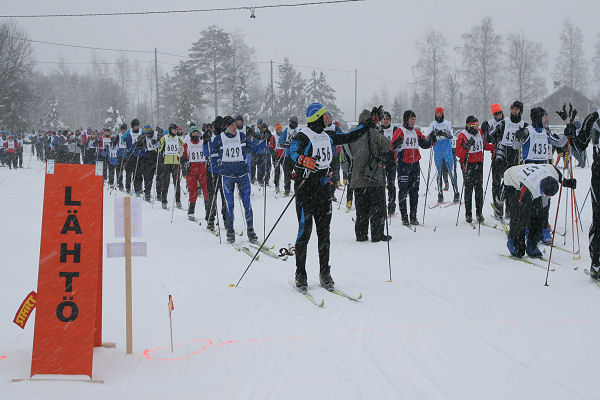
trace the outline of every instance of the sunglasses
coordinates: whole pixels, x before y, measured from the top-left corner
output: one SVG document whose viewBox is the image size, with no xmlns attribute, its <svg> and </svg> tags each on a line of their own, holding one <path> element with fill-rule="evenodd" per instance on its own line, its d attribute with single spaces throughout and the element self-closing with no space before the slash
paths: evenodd
<svg viewBox="0 0 600 400">
<path fill-rule="evenodd" d="M 479 126 L 479 122 L 474 122 L 472 123 L 468 123 L 466 126 L 470 128 L 478 128 Z"/>
</svg>

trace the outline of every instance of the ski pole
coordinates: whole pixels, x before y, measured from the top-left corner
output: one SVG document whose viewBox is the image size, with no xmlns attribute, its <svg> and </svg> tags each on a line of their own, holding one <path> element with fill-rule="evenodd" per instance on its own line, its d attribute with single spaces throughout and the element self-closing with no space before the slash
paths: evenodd
<svg viewBox="0 0 600 400">
<path fill-rule="evenodd" d="M 387 190 L 384 185 L 384 195 L 386 195 L 384 198 L 386 212 L 385 219 L 386 230 L 386 234 L 388 237 L 386 241 L 387 245 L 388 262 L 389 274 L 389 280 L 386 282 L 392 282 L 391 256 L 390 253 L 389 227 L 388 220 L 389 212 L 387 200 Z"/>
<path fill-rule="evenodd" d="M 492 165 L 490 163 L 490 168 L 488 174 L 488 176 L 486 182 L 486 186 L 484 191 L 483 200 L 484 204 L 485 204 L 488 186 L 489 185 L 489 181 L 492 169 Z M 478 236 L 480 236 L 481 226 L 481 222 L 479 219 L 478 224 Z M 493 162 L 493 154 L 492 156 L 492 164 Z"/>
<path fill-rule="evenodd" d="M 153 177 L 153 186 L 156 190 L 151 189 L 152 195 L 153 193 L 152 202 L 152 207 L 153 209 L 154 205 L 157 195 L 156 193 L 158 190 L 158 165 L 160 157 L 159 154 L 158 147 L 156 151 L 157 152 L 156 157 L 155 173 Z"/>
<path fill-rule="evenodd" d="M 546 280 L 544 286 L 549 286 L 548 283 L 548 279 L 550 268 L 551 259 L 554 246 L 554 242 L 556 230 L 556 225 L 560 208 L 561 196 L 561 195 L 563 187 L 562 179 L 561 182 L 558 200 L 557 209 L 554 226 L 553 228 L 552 241 L 549 254 L 547 271 Z"/>
<path fill-rule="evenodd" d="M 463 181 L 462 185 L 460 198 L 456 222 L 456 226 L 458 226 L 458 222 L 460 213 L 460 209 L 462 204 L 464 189 L 465 187 L 465 183 L 468 171 L 468 165 L 469 153 L 467 151 L 466 155 L 466 158 L 465 165 L 463 173 Z"/>
<path fill-rule="evenodd" d="M 574 237 L 572 238 L 573 244 L 573 251 L 574 255 L 573 260 L 577 260 L 581 259 L 580 251 L 581 252 L 579 232 L 579 224 L 578 215 L 576 211 L 574 214 L 574 208 L 576 209 L 577 204 L 576 199 L 575 189 L 571 188 L 571 203 L 572 225 L 572 236 L 574 236 L 574 231 L 577 231 L 577 239 L 578 249 L 576 254 L 574 248 L 575 244 Z M 572 163 L 570 163 L 570 176 L 572 180 L 574 178 Z M 575 221 L 572 221 L 574 217 Z M 576 224 L 573 226 L 573 222 Z"/>
<path fill-rule="evenodd" d="M 425 196 L 423 210 L 423 216 L 422 221 L 423 219 L 423 226 L 425 221 L 425 216 L 427 201 L 427 196 L 429 192 L 429 181 L 431 169 L 431 165 L 434 154 L 432 153 L 434 152 L 433 147 L 430 152 L 429 162 L 427 178 L 426 184 L 427 190 Z M 420 162 L 419 165 L 420 170 L 421 170 L 420 166 Z"/>
<path fill-rule="evenodd" d="M 177 187 L 179 184 L 180 167 L 180 163 L 178 161 L 177 168 L 177 176 L 175 180 L 174 178 L 174 190 L 176 194 L 177 188 Z M 176 202 L 176 198 L 174 202 L 173 201 L 171 220 L 171 224 L 173 221 L 175 204 Z"/>
<path fill-rule="evenodd" d="M 576 207 L 579 219 L 579 224 L 581 228 L 582 233 L 583 232 L 583 228 L 581 218 L 581 212 L 582 212 L 590 192 L 591 192 L 591 186 L 590 189 L 588 191 L 584 200 L 584 202 L 581 207 L 579 207 L 576 199 Z"/>
<path fill-rule="evenodd" d="M 338 204 L 338 210 L 340 209 L 342 202 L 343 197 L 346 191 L 347 184 L 348 184 L 346 179 L 346 182 L 343 187 L 343 191 L 341 195 L 340 200 Z"/>
<path fill-rule="evenodd" d="M 230 284 L 230 287 L 238 287 L 240 283 L 255 260 L 259 254 L 262 250 L 266 242 L 269 238 L 277 225 L 296 196 L 296 195 L 300 190 L 304 184 L 308 180 L 305 177 L 303 180 L 295 190 L 294 193 L 290 199 L 282 212 L 278 218 L 263 242 L 261 244 L 257 251 L 239 280 L 236 284 Z"/>
</svg>

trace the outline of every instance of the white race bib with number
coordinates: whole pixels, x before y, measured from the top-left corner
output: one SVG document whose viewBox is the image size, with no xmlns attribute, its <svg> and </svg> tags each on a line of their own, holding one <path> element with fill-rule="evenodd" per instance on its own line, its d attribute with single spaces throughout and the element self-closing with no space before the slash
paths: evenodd
<svg viewBox="0 0 600 400">
<path fill-rule="evenodd" d="M 118 147 L 116 146 L 110 146 L 109 149 L 109 157 L 112 158 L 116 158 L 117 156 Z"/>
<path fill-rule="evenodd" d="M 199 141 L 199 143 L 195 144 L 190 141 L 186 144 L 188 145 L 187 151 L 188 149 L 188 158 L 189 162 L 194 163 L 202 162 L 206 161 L 203 150 L 203 145 L 202 141 Z"/>
<path fill-rule="evenodd" d="M 470 147 L 469 152 L 469 154 L 483 152 L 483 140 L 482 135 L 478 133 L 475 135 L 471 135 L 467 133 L 466 132 L 466 137 L 469 138 L 473 138 L 474 140 L 474 145 Z"/>
<path fill-rule="evenodd" d="M 220 135 L 222 142 L 222 162 L 238 162 L 245 161 L 243 156 L 242 147 L 241 137 L 239 133 L 232 138 L 227 137 L 227 136 L 224 132 Z"/>
<path fill-rule="evenodd" d="M 528 126 L 530 143 L 529 144 L 529 151 L 527 157 L 528 160 L 541 161 L 548 161 L 552 157 L 552 153 L 553 147 L 548 140 L 548 136 L 544 130 L 539 134 L 532 126 Z"/>
<path fill-rule="evenodd" d="M 509 118 L 505 118 L 505 126 L 504 133 L 501 144 L 505 146 L 511 146 L 514 142 L 514 136 L 515 132 L 524 126 L 523 120 L 518 123 L 513 123 Z"/>
<path fill-rule="evenodd" d="M 403 127 L 401 127 L 402 130 L 404 134 L 404 138 L 401 150 L 414 149 L 418 149 L 419 145 L 418 144 L 418 136 L 415 129 L 409 130 L 408 130 Z"/>
<path fill-rule="evenodd" d="M 330 137 L 325 133 L 318 134 L 310 129 L 306 128 L 299 131 L 306 135 L 309 139 L 311 144 L 312 149 L 312 153 L 311 157 L 316 159 L 317 163 L 318 169 L 327 169 L 331 163 L 333 157 L 333 153 L 331 141 Z"/>
<path fill-rule="evenodd" d="M 10 141 L 6 142 L 8 143 L 8 147 L 9 151 L 11 149 L 15 149 L 15 145 L 14 141 Z"/>
<path fill-rule="evenodd" d="M 172 138 L 168 135 L 164 136 L 165 140 L 165 155 L 171 155 L 175 156 L 178 155 L 179 151 L 179 137 L 177 136 L 172 137 Z"/>
<path fill-rule="evenodd" d="M 523 181 L 529 181 L 534 188 L 539 188 L 541 180 L 548 176 L 549 176 L 546 167 L 542 164 L 527 164 L 518 174 L 519 178 Z"/>
</svg>

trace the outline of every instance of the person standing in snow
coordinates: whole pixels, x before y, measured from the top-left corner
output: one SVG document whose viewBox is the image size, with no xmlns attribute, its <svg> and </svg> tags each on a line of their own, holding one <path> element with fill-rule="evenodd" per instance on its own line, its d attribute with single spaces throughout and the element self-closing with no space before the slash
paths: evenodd
<svg viewBox="0 0 600 400">
<path fill-rule="evenodd" d="M 220 196 L 221 200 L 221 213 L 224 222 L 226 218 L 226 203 L 221 184 L 221 179 L 219 173 L 218 154 L 212 155 L 211 150 L 211 146 L 212 138 L 222 133 L 225 129 L 223 119 L 221 116 L 217 116 L 213 122 L 212 127 L 208 124 L 205 128 L 202 137 L 203 142 L 207 147 L 208 151 L 207 174 L 207 185 L 210 205 L 207 219 L 207 229 L 212 232 L 214 232 L 215 227 L 214 223 L 218 208 L 217 196 Z"/>
<path fill-rule="evenodd" d="M 255 144 L 255 149 L 253 156 L 253 160 L 256 166 L 256 176 L 259 186 L 263 186 L 264 185 L 269 186 L 270 172 L 270 161 L 268 145 L 269 141 L 271 138 L 272 134 L 267 125 L 262 118 L 258 118 L 254 134 Z"/>
<path fill-rule="evenodd" d="M 473 116 L 469 116 L 466 120 L 465 130 L 460 132 L 457 141 L 457 155 L 460 160 L 463 173 L 464 189 L 465 218 L 468 223 L 472 223 L 472 193 L 475 192 L 476 214 L 478 222 L 483 222 L 484 218 L 482 214 L 483 202 L 483 168 L 484 150 L 489 151 L 494 151 L 494 146 L 483 139 L 483 135 L 479 127 L 479 121 Z"/>
<path fill-rule="evenodd" d="M 507 248 L 512 256 L 520 258 L 526 253 L 531 257 L 541 258 L 542 254 L 537 246 L 541 238 L 541 229 L 545 220 L 545 214 L 544 209 L 548 204 L 549 199 L 558 192 L 561 179 L 564 187 L 576 189 L 576 179 L 563 179 L 559 170 L 551 164 L 526 164 L 512 167 L 505 171 L 504 178 L 505 194 L 513 196 L 517 199 L 516 208 L 512 215 L 507 244 Z M 528 229 L 527 243 L 525 243 L 525 233 Z"/>
<path fill-rule="evenodd" d="M 584 120 L 578 133 L 574 123 L 570 123 L 565 130 L 565 134 L 576 139 L 570 143 L 580 151 L 586 151 L 587 147 L 591 143 L 593 147 L 593 159 L 591 169 L 591 185 L 592 217 L 592 223 L 589 229 L 589 251 L 591 259 L 590 277 L 595 280 L 600 280 L 600 177 L 600 109 L 588 115 Z"/>
<path fill-rule="evenodd" d="M 194 125 L 189 128 L 189 135 L 188 139 L 184 144 L 184 151 L 182 159 L 184 163 L 183 176 L 186 178 L 189 194 L 188 219 L 195 221 L 195 208 L 198 195 L 198 190 L 201 186 L 205 209 L 205 214 L 207 217 L 210 211 L 210 206 L 207 185 L 207 178 L 206 158 L 205 154 L 208 154 L 208 146 L 200 139 L 200 129 Z"/>
<path fill-rule="evenodd" d="M 396 214 L 396 184 L 397 164 L 394 156 L 394 152 L 390 150 L 383 153 L 383 158 L 386 176 L 387 196 L 387 212 L 390 217 Z M 384 111 L 382 117 L 380 124 L 381 131 L 385 138 L 391 142 L 393 138 L 393 135 L 397 127 L 391 124 L 392 121 L 390 112 Z M 348 195 L 351 200 L 352 194 L 349 190 Z M 346 208 L 351 208 L 351 202 L 349 207 Z M 343 152 L 342 155 L 345 157 Z"/>
<path fill-rule="evenodd" d="M 403 125 L 394 132 L 391 148 L 396 152 L 396 158 L 398 165 L 398 201 L 403 225 L 419 225 L 416 214 L 418 205 L 419 196 L 418 192 L 420 183 L 420 165 L 419 161 L 421 158 L 419 148 L 427 149 L 434 145 L 437 137 L 431 133 L 427 139 L 419 129 L 415 128 L 416 118 L 416 114 L 410 110 L 406 110 L 403 115 Z M 410 221 L 407 211 L 407 197 L 410 196 Z"/>
<path fill-rule="evenodd" d="M 494 103 L 489 106 L 494 119 L 484 121 L 481 127 L 482 132 L 486 141 L 494 145 L 495 148 L 492 159 L 491 171 L 492 179 L 492 192 L 494 215 L 496 219 L 502 220 L 504 215 L 504 202 L 500 200 L 503 187 L 502 183 L 503 179 L 503 175 L 506 168 L 504 147 L 500 144 L 502 136 L 496 136 L 496 128 L 504 119 L 504 115 L 501 107 L 498 103 Z"/>
<path fill-rule="evenodd" d="M 271 153 L 272 161 L 274 172 L 274 178 L 275 192 L 278 193 L 280 192 L 280 182 L 281 172 L 283 168 L 283 162 L 284 148 L 280 145 L 279 140 L 282 134 L 283 129 L 282 125 L 278 123 L 274 126 L 275 132 L 271 137 L 269 144 L 269 148 Z"/>
<path fill-rule="evenodd" d="M 227 240 L 230 244 L 235 242 L 234 218 L 234 192 L 236 185 L 244 207 L 244 213 L 246 221 L 248 240 L 252 243 L 258 243 L 258 238 L 253 227 L 253 212 L 250 199 L 251 191 L 250 177 L 246 161 L 246 152 L 250 151 L 255 145 L 243 131 L 237 128 L 236 121 L 230 116 L 225 116 L 222 124 L 227 128 L 224 132 L 214 137 L 210 145 L 210 151 L 211 157 L 216 157 L 221 177 L 221 183 L 226 203 L 226 213 L 225 224 L 227 231 Z"/>
<path fill-rule="evenodd" d="M 332 174 L 332 185 L 330 185 L 330 189 L 332 198 L 332 201 L 337 202 L 335 195 L 335 191 L 340 185 L 340 160 L 339 156 L 341 151 L 341 146 L 337 146 L 336 151 L 336 156 L 333 158 L 330 166 Z M 324 114 L 325 132 L 331 137 L 342 132 L 342 130 L 339 126 L 339 122 L 333 123 L 333 119 L 331 114 L 328 112 Z"/>
<path fill-rule="evenodd" d="M 142 133 L 140 129 L 140 121 L 136 118 L 131 121 L 131 128 L 121 135 L 121 143 L 125 143 L 126 150 L 123 156 L 125 159 L 124 163 L 125 175 L 125 187 L 126 193 L 131 194 L 131 183 L 133 179 L 133 175 L 137 172 L 137 165 L 139 161 L 139 156 L 133 154 L 134 147 Z"/>
<path fill-rule="evenodd" d="M 320 273 L 320 285 L 328 289 L 332 289 L 334 284 L 330 271 L 329 259 L 330 243 L 330 228 L 332 213 L 331 196 L 330 187 L 332 174 L 329 168 L 332 160 L 336 155 L 336 146 L 356 140 L 377 122 L 382 107 L 373 109 L 372 114 L 361 125 L 347 133 L 336 134 L 331 137 L 324 132 L 325 127 L 324 114 L 328 111 L 321 103 L 311 103 L 306 110 L 307 127 L 300 129 L 291 142 L 289 148 L 289 157 L 295 164 L 295 183 L 296 211 L 299 225 L 297 239 L 295 245 L 296 268 L 295 279 L 296 287 L 300 290 L 306 290 L 307 286 L 306 262 L 308 242 L 312 232 L 313 220 L 316 226 L 318 241 Z"/>
<path fill-rule="evenodd" d="M 12 135 L 9 135 L 7 139 L 3 144 L 4 154 L 5 159 L 10 169 L 17 169 L 17 152 L 19 145 Z"/>
<path fill-rule="evenodd" d="M 161 178 L 162 184 L 161 194 L 162 196 L 162 209 L 168 209 L 168 201 L 167 197 L 171 176 L 175 189 L 175 204 L 177 208 L 182 208 L 181 202 L 180 177 L 180 158 L 183 154 L 184 148 L 184 144 L 182 138 L 177 134 L 178 126 L 172 122 L 169 126 L 167 135 L 163 136 L 160 140 L 159 154 L 162 156 L 162 166 L 161 164 L 162 174 Z"/>
<path fill-rule="evenodd" d="M 454 170 L 454 166 L 452 148 L 453 130 L 452 123 L 444 118 L 444 108 L 437 107 L 434 114 L 435 120 L 430 124 L 428 133 L 436 136 L 436 140 L 432 150 L 437 171 L 438 203 L 444 202 L 442 180 L 444 166 L 449 173 L 454 192 L 453 202 L 459 202 L 459 191 L 457 185 L 456 171 Z"/>
<path fill-rule="evenodd" d="M 554 147 L 564 150 L 567 143 L 568 137 L 564 136 L 560 137 L 552 133 L 546 128 L 549 120 L 547 113 L 542 107 L 534 107 L 530 113 L 532 125 L 525 124 L 525 127 L 515 132 L 515 140 L 514 145 L 522 156 L 523 162 L 527 164 L 547 164 L 551 161 Z M 543 243 L 549 245 L 552 243 L 552 233 L 548 221 L 549 217 L 550 201 L 548 203 L 544 210 L 545 215 L 544 222 L 541 232 Z M 514 204 L 517 199 L 513 199 L 511 203 Z M 519 145 L 522 149 L 517 149 Z"/>
<path fill-rule="evenodd" d="M 356 213 L 355 228 L 356 240 L 360 242 L 368 240 L 369 224 L 371 228 L 371 242 L 390 241 L 392 237 L 384 233 L 386 213 L 385 183 L 384 155 L 391 147 L 391 143 L 378 128 L 373 127 L 368 129 L 366 134 L 362 135 L 359 139 L 348 145 L 353 156 L 353 165 L 354 171 L 350 186 L 353 191 L 356 201 Z M 366 120 L 370 117 L 370 111 L 364 109 L 359 116 L 359 124 L 364 125 Z M 378 164 L 375 171 L 367 164 L 375 162 Z"/>
<path fill-rule="evenodd" d="M 144 180 L 144 197 L 146 202 L 151 202 L 152 190 L 153 185 L 156 173 L 157 164 L 159 159 L 158 152 L 158 148 L 160 141 L 158 134 L 149 124 L 143 127 L 143 133 L 145 137 L 145 145 L 146 147 L 144 156 L 141 162 L 142 175 Z"/>
</svg>

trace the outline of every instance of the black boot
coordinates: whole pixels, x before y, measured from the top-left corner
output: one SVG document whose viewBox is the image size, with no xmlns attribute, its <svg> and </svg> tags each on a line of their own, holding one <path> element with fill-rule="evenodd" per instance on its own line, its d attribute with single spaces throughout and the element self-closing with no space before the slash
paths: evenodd
<svg viewBox="0 0 600 400">
<path fill-rule="evenodd" d="M 453 201 L 454 203 L 458 203 L 460 200 L 460 196 L 458 192 L 455 192 L 454 195 Z"/>
<path fill-rule="evenodd" d="M 444 199 L 443 194 L 439 193 L 441 194 L 438 194 L 438 203 L 443 203 L 444 201 Z"/>
<path fill-rule="evenodd" d="M 195 221 L 195 215 L 194 217 L 195 211 L 195 207 L 196 203 L 195 202 L 191 202 L 189 203 L 188 212 L 188 219 L 192 221 Z"/>
<path fill-rule="evenodd" d="M 232 228 L 232 230 L 227 230 L 226 238 L 228 243 L 234 243 L 235 241 L 235 232 Z"/>
<path fill-rule="evenodd" d="M 595 263 L 597 264 L 592 264 L 590 268 L 590 276 L 593 280 L 600 281 L 600 263 Z"/>
<path fill-rule="evenodd" d="M 258 238 L 253 228 L 249 228 L 247 233 L 249 241 L 252 243 L 256 243 L 258 242 Z"/>
<path fill-rule="evenodd" d="M 320 285 L 326 289 L 331 290 L 334 286 L 334 282 L 330 274 L 330 268 L 332 268 L 328 265 L 329 266 L 321 266 L 320 271 Z"/>
<path fill-rule="evenodd" d="M 304 267 L 297 267 L 296 269 L 295 278 L 295 282 L 296 286 L 299 290 L 303 290 L 303 291 L 307 289 L 307 275 Z"/>
<path fill-rule="evenodd" d="M 401 210 L 401 214 L 402 222 L 403 225 L 408 226 L 410 225 L 407 213 L 406 212 Z"/>
<path fill-rule="evenodd" d="M 410 224 L 413 225 L 419 225 L 418 218 L 417 220 L 416 213 L 411 213 L 410 218 Z"/>
</svg>

